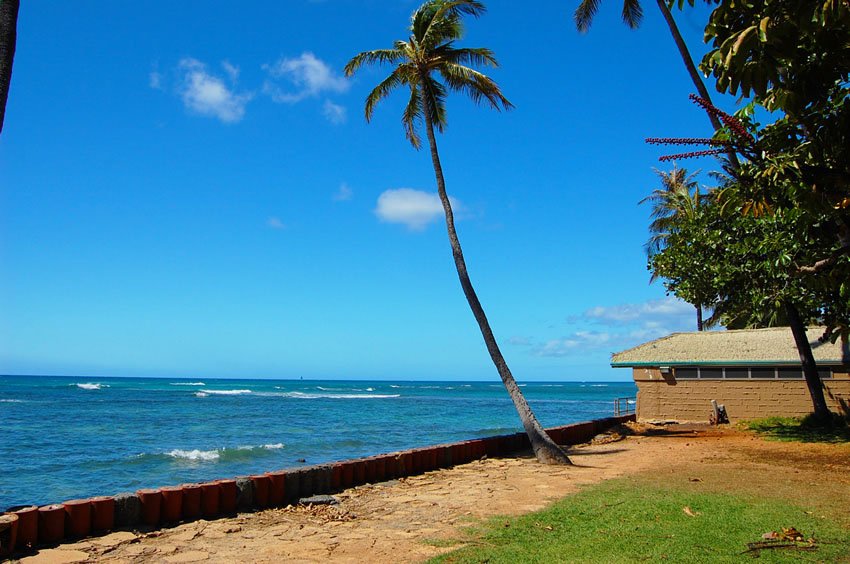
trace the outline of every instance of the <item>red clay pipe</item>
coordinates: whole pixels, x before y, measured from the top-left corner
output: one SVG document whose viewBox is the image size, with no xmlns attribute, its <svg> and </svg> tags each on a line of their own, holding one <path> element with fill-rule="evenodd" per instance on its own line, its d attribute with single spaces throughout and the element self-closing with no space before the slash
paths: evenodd
<svg viewBox="0 0 850 564">
<path fill-rule="evenodd" d="M 286 496 L 285 481 L 287 472 L 281 471 L 267 473 L 269 480 L 269 504 L 273 507 L 281 507 L 285 502 Z"/>
<path fill-rule="evenodd" d="M 201 511 L 204 518 L 214 518 L 220 514 L 220 485 L 216 482 L 208 482 L 200 484 L 201 492 Z"/>
<path fill-rule="evenodd" d="M 181 512 L 183 520 L 190 521 L 198 518 L 202 515 L 201 502 L 202 489 L 201 484 L 191 483 L 181 485 L 183 491 L 182 496 L 182 510 Z"/>
<path fill-rule="evenodd" d="M 176 523 L 181 519 L 182 515 L 183 491 L 182 487 L 165 487 L 161 488 L 161 521 L 164 523 Z"/>
<path fill-rule="evenodd" d="M 270 477 L 264 474 L 262 475 L 254 475 L 250 476 L 254 488 L 253 495 L 253 505 L 257 508 L 265 508 L 269 506 L 270 497 L 271 481 Z"/>
<path fill-rule="evenodd" d="M 18 516 L 17 547 L 32 547 L 36 545 L 38 540 L 38 521 L 39 513 L 37 505 L 19 509 L 13 512 Z"/>
<path fill-rule="evenodd" d="M 19 526 L 19 516 L 13 512 L 0 515 L 0 558 L 11 556 L 14 550 L 16 545 Z"/>
<path fill-rule="evenodd" d="M 225 480 L 217 480 L 216 482 L 219 486 L 219 509 L 221 513 L 227 515 L 235 513 L 237 509 L 238 490 L 237 488 L 236 481 L 232 479 L 227 479 Z"/>
<path fill-rule="evenodd" d="M 162 503 L 162 496 L 160 490 L 156 489 L 141 489 L 136 492 L 141 504 L 141 520 L 143 524 L 150 526 L 156 526 L 160 523 Z"/>
<path fill-rule="evenodd" d="M 65 528 L 65 510 L 63 505 L 59 504 L 54 504 L 50 505 L 39 507 L 38 539 L 38 544 L 52 544 L 60 542 L 64 538 Z"/>
<path fill-rule="evenodd" d="M 89 535 L 91 531 L 91 503 L 89 499 L 81 499 L 76 500 L 70 500 L 63 503 L 66 517 L 66 534 L 68 538 L 76 539 L 85 537 Z"/>
<path fill-rule="evenodd" d="M 105 496 L 91 498 L 92 527 L 92 531 L 97 532 L 111 531 L 114 527 L 115 507 L 114 498 Z"/>
</svg>

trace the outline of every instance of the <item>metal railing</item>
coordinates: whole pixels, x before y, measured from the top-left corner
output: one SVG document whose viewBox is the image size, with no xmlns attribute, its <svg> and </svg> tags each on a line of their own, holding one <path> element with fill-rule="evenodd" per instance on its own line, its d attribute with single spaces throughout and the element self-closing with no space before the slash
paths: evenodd
<svg viewBox="0 0 850 564">
<path fill-rule="evenodd" d="M 614 399 L 614 416 L 620 416 L 634 414 L 636 406 L 636 398 L 632 397 L 624 397 Z"/>
</svg>

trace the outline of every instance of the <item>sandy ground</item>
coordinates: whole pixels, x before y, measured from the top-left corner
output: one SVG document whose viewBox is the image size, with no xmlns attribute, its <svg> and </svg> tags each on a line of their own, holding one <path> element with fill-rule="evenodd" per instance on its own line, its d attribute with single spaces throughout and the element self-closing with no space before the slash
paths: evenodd
<svg viewBox="0 0 850 564">
<path fill-rule="evenodd" d="M 354 488 L 336 495 L 340 503 L 334 506 L 293 507 L 267 510 L 214 521 L 198 521 L 150 533 L 119 532 L 43 551 L 21 559 L 21 563 L 98 562 L 416 562 L 452 549 L 464 540 L 463 527 L 494 515 L 514 515 L 533 511 L 588 484 L 624 475 L 639 474 L 668 483 L 682 483 L 694 488 L 737 489 L 744 483 L 749 491 L 773 493 L 780 489 L 793 501 L 811 494 L 833 496 L 850 490 L 850 448 L 846 445 L 813 445 L 764 441 L 748 433 L 695 426 L 674 426 L 663 429 L 639 428 L 639 433 L 618 441 L 580 446 L 570 452 L 575 467 L 554 467 L 539 464 L 528 456 L 483 460 L 406 479 Z"/>
</svg>

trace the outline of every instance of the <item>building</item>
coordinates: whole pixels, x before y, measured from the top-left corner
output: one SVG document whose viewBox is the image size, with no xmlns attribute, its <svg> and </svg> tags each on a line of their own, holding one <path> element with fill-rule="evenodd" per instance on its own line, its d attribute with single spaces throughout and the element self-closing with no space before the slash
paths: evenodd
<svg viewBox="0 0 850 564">
<path fill-rule="evenodd" d="M 772 416 L 803 416 L 814 411 L 791 330 L 784 328 L 676 333 L 612 355 L 611 367 L 631 368 L 637 388 L 637 421 L 675 420 L 680 421 L 708 421 L 712 412 L 711 399 L 725 405 L 731 421 Z M 825 398 L 830 409 L 836 413 L 850 414 L 850 355 L 846 341 L 820 343 L 818 339 L 823 333 L 823 327 L 810 327 L 808 335 L 824 387 Z"/>
</svg>

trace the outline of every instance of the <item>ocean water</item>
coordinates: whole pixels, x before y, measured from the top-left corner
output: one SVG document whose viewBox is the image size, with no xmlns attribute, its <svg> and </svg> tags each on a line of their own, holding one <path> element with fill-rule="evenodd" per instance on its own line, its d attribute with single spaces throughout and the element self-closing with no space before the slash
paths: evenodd
<svg viewBox="0 0 850 564">
<path fill-rule="evenodd" d="M 165 379 L 0 376 L 0 509 L 22 504 L 54 503 L 75 498 L 256 473 L 306 464 L 313 464 L 427 445 L 521 431 L 520 422 L 501 382 L 472 382 Z M 520 386 L 543 426 L 553 426 L 613 415 L 613 398 L 636 396 L 633 382 L 528 382 Z"/>
</svg>

